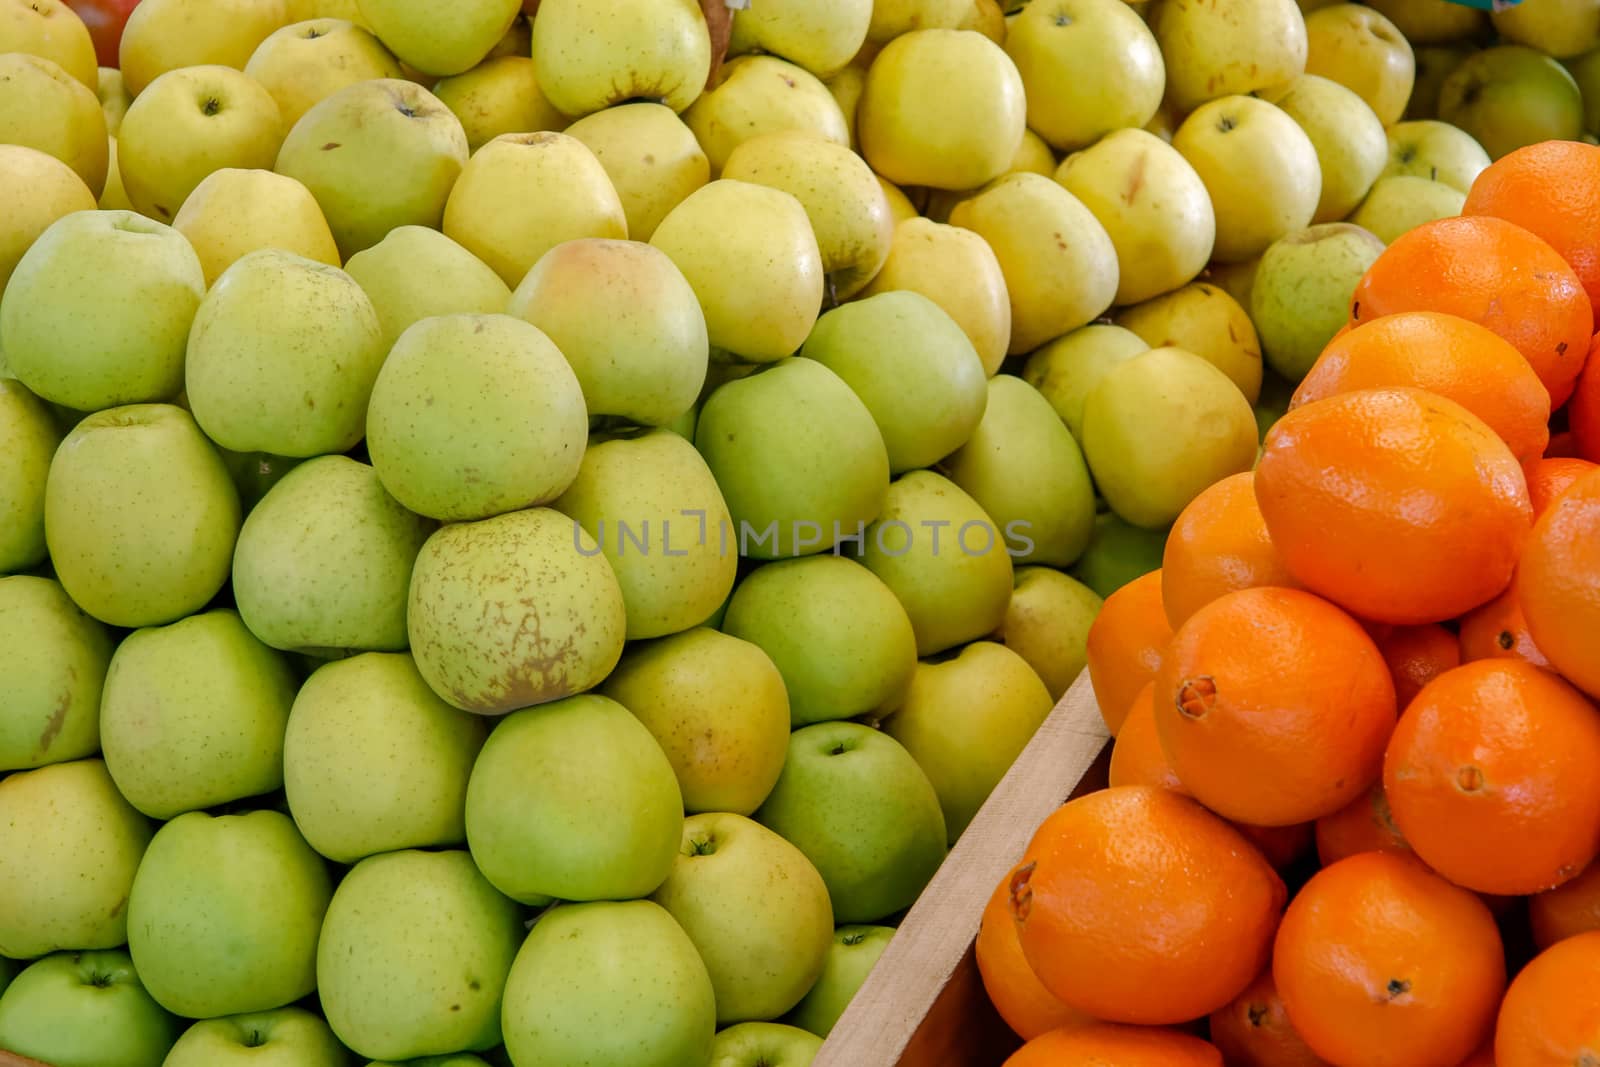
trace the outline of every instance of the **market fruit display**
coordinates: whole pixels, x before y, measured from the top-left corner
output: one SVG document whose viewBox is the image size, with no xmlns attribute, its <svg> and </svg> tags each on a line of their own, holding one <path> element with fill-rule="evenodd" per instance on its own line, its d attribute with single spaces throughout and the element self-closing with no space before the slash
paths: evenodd
<svg viewBox="0 0 1600 1067">
<path fill-rule="evenodd" d="M 1596 677 L 1588 461 L 1600 459 L 1600 376 L 1590 359 L 1600 248 L 1591 225 L 1600 34 L 1586 0 L 1531 0 L 1491 18 L 1433 0 L 1319 6 L 1269 0 L 461 0 L 0 0 L 0 982 L 0 1049 L 56 1067 L 453 1064 L 457 1067 L 800 1067 L 814 1058 L 919 897 L 1073 680 L 1086 670 L 1119 741 L 1111 777 L 1197 797 L 1114 791 L 1075 813 L 992 901 L 978 959 L 1003 1015 L 1041 1041 L 1018 1062 L 1214 1062 L 1203 1033 L 1149 1032 L 1221 1013 L 1262 974 L 1282 909 L 1311 908 L 1290 867 L 1313 839 L 1358 857 L 1374 830 L 1349 813 L 1378 794 L 1431 870 L 1419 900 L 1566 891 L 1538 909 L 1541 944 L 1584 928 L 1580 873 L 1597 811 L 1580 797 Z M 1480 804 L 1469 839 L 1438 755 L 1497 729 L 1491 681 L 1531 725 L 1473 766 L 1482 780 L 1551 775 L 1550 812 Z M 1057 910 L 1128 823 L 1164 845 L 1164 866 L 1127 879 L 1155 903 Z M 1506 1001 L 1536 1030 L 1543 988 L 1580 983 L 1584 961 L 1565 954 Z M 1162 969 L 1148 970 L 1140 922 L 1182 912 Z M 1310 914 L 1298 927 L 1307 965 L 1333 935 Z M 1312 1043 L 1359 1039 L 1328 1019 L 1304 1024 Z M 1081 951 L 1084 924 L 1113 932 L 1110 957 Z M 1527 819 L 1559 816 L 1566 829 L 1528 844 Z M 1254 701 L 1189 719 L 1235 685 Z M 1030 892 L 1031 928 L 993 929 Z M 1484 932 L 1459 906 L 1430 930 Z M 1490 870 L 1471 849 L 1492 844 L 1519 860 Z"/>
</svg>

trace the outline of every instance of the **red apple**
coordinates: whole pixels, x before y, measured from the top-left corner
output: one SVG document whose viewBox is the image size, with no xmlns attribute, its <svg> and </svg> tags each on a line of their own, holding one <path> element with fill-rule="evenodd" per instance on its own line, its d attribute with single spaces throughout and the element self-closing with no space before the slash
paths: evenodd
<svg viewBox="0 0 1600 1067">
<path fill-rule="evenodd" d="M 95 44 L 99 65 L 117 68 L 120 41 L 126 21 L 139 0 L 66 0 L 67 5 L 75 11 L 88 27 Z"/>
</svg>

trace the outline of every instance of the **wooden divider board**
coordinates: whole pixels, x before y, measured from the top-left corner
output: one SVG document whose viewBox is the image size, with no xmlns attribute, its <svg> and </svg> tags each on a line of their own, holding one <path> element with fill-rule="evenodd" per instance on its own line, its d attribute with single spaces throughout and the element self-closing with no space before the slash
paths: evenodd
<svg viewBox="0 0 1600 1067">
<path fill-rule="evenodd" d="M 998 1067 L 1020 1042 L 994 1011 L 982 987 L 972 948 L 983 909 L 999 880 L 1018 861 L 1039 823 L 1069 798 L 1104 786 L 1110 739 L 1084 671 L 1072 685 L 974 819 L 904 921 L 874 969 L 827 1039 L 812 1067 Z"/>
</svg>

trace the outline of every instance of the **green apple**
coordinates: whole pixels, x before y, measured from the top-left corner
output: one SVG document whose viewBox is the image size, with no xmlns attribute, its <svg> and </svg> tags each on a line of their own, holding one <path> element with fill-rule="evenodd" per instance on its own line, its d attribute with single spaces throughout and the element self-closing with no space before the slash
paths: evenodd
<svg viewBox="0 0 1600 1067">
<path fill-rule="evenodd" d="M 721 488 L 735 527 L 734 536 L 740 556 L 772 559 L 826 550 L 847 535 L 858 535 L 882 510 L 889 479 L 889 461 L 883 438 L 870 411 L 839 375 L 815 359 L 788 359 L 719 386 L 704 403 L 696 426 L 696 444 Z"/>
<path fill-rule="evenodd" d="M 776 664 L 787 690 L 792 726 L 870 714 L 896 704 L 908 683 L 916 661 L 915 635 L 908 616 L 888 586 L 868 569 L 845 556 L 828 554 L 777 562 L 758 567 L 735 588 L 721 627 L 725 632 L 761 647 Z"/>
<path fill-rule="evenodd" d="M 1390 243 L 1412 229 L 1427 222 L 1461 214 L 1467 196 L 1457 188 L 1444 182 L 1413 175 L 1392 175 L 1379 179 L 1362 204 L 1349 216 L 1349 222 L 1368 231 L 1381 241 Z"/>
<path fill-rule="evenodd" d="M 436 78 L 463 73 L 483 60 L 512 26 L 521 9 L 520 0 L 460 0 L 445 7 L 425 0 L 358 0 L 362 19 L 398 58 L 416 71 Z"/>
<path fill-rule="evenodd" d="M 23 960 L 63 949 L 106 949 L 126 942 L 133 921 L 125 905 L 152 834 L 152 824 L 120 796 L 101 759 L 83 759 L 12 773 L 0 780 L 0 954 Z"/>
<path fill-rule="evenodd" d="M 89 614 L 112 625 L 132 628 L 165 624 L 201 609 L 226 583 L 241 516 L 238 496 L 223 461 L 186 411 L 171 405 L 135 405 L 104 410 L 82 420 L 64 439 L 52 462 L 45 497 L 46 537 L 55 572 L 69 596 Z"/>
<path fill-rule="evenodd" d="M 980 235 L 961 228 L 920 218 L 912 208 L 909 217 L 896 223 L 886 261 L 861 294 L 867 296 L 899 290 L 917 291 L 939 305 L 963 330 L 977 352 L 987 375 L 997 373 L 1009 349 L 1012 330 L 1010 302 L 1004 275 L 996 253 Z"/>
<path fill-rule="evenodd" d="M 602 681 L 619 660 L 625 639 L 626 609 L 618 580 L 593 539 L 571 518 L 548 508 L 532 508 L 478 521 L 445 525 L 430 537 L 418 555 L 411 579 L 407 618 L 410 643 L 418 668 L 433 690 L 454 707 L 483 714 L 500 714 L 581 693 Z"/>
<path fill-rule="evenodd" d="M 527 1065 L 585 1064 L 589 1067 L 683 1067 L 708 1063 L 715 1027 L 715 1001 L 710 977 L 691 939 L 664 909 L 649 900 L 564 904 L 540 916 L 516 957 L 507 980 L 502 1016 L 506 1050 L 512 1062 Z"/>
<path fill-rule="evenodd" d="M 707 155 L 713 173 L 720 173 L 731 153 L 743 142 L 767 133 L 799 131 L 847 148 L 850 143 L 849 127 L 837 102 L 819 78 L 796 65 L 771 55 L 745 55 L 728 60 L 719 71 L 715 85 L 707 89 L 684 113 L 684 120 Z"/>
<path fill-rule="evenodd" d="M 387 351 L 407 328 L 422 319 L 442 315 L 470 313 L 495 314 L 505 311 L 511 292 L 500 276 L 452 239 L 424 226 L 408 225 L 395 228 L 376 244 L 348 258 L 344 270 L 360 284 L 377 312 L 383 335 L 382 347 Z"/>
<path fill-rule="evenodd" d="M 1600 130 L 1600 47 L 1580 56 L 1564 61 L 1566 67 L 1579 85 L 1584 104 L 1584 127 L 1586 132 Z"/>
<path fill-rule="evenodd" d="M 1083 407 L 1087 397 L 1106 370 L 1117 363 L 1149 350 L 1150 344 L 1137 333 L 1121 325 L 1094 323 L 1071 332 L 1045 345 L 1029 356 L 1023 367 L 1022 378 L 1045 397 L 1068 430 L 1081 444 Z"/>
<path fill-rule="evenodd" d="M 1438 118 L 1464 130 L 1484 148 L 1491 159 L 1498 159 L 1519 147 L 1547 140 L 1576 140 L 1583 130 L 1584 110 L 1582 95 L 1571 73 L 1551 57 L 1521 45 L 1498 45 L 1469 56 L 1445 79 L 1440 91 Z"/>
<path fill-rule="evenodd" d="M 121 71 L 114 67 L 100 67 L 95 87 L 106 119 L 108 134 L 114 139 L 119 131 L 121 122 L 132 99 Z"/>
<path fill-rule="evenodd" d="M 1098 515 L 1088 548 L 1071 569 L 1070 576 L 1085 585 L 1098 596 L 1104 598 L 1135 579 L 1160 567 L 1162 563 L 1168 527 L 1143 528 L 1130 524 L 1108 509 Z"/>
<path fill-rule="evenodd" d="M 92 90 L 98 88 L 98 66 L 94 43 L 85 24 L 63 0 L 9 0 L 0 9 L 0 53 L 26 53 L 51 60 L 73 77 Z"/>
<path fill-rule="evenodd" d="M 749 182 L 722 178 L 692 192 L 663 218 L 649 242 L 669 256 L 690 283 L 704 311 L 710 344 L 748 362 L 771 362 L 792 354 L 808 336 L 819 312 L 824 290 L 824 269 L 817 240 L 801 202 L 788 192 Z"/>
<path fill-rule="evenodd" d="M 198 423 L 215 443 L 237 452 L 261 451 L 287 457 L 307 457 L 350 450 L 364 436 L 368 401 L 387 352 L 376 310 L 357 282 L 340 269 L 281 249 L 267 248 L 248 253 L 225 270 L 203 299 L 189 334 L 185 372 L 188 401 Z"/>
<path fill-rule="evenodd" d="M 1437 115 L 1441 89 L 1445 80 L 1465 58 L 1478 50 L 1471 43 L 1464 43 L 1414 47 L 1415 75 L 1412 92 L 1403 115 L 1404 120 L 1428 120 Z M 1459 6 L 1445 2 L 1436 6 Z M 1415 46 L 1416 40 L 1407 36 Z"/>
<path fill-rule="evenodd" d="M 1493 11 L 1490 17 L 1495 31 L 1504 42 L 1531 47 L 1556 59 L 1574 58 L 1600 46 L 1600 7 L 1583 0 L 1539 0 L 1531 4 Z"/>
<path fill-rule="evenodd" d="M 714 987 L 718 1025 L 776 1018 L 794 1007 L 820 976 L 832 940 L 833 920 L 828 889 L 818 871 L 798 848 L 771 830 L 741 815 L 723 812 L 694 815 L 685 820 L 681 846 L 670 875 L 651 898 L 674 916 L 694 943 L 709 972 Z"/>
<path fill-rule="evenodd" d="M 378 243 L 394 228 L 410 224 L 439 228 L 450 192 L 468 159 L 468 143 L 461 122 L 436 96 L 414 82 L 384 77 L 350 84 L 316 103 L 288 130 L 273 169 L 305 183 L 321 205 L 343 256 L 347 258 Z"/>
<path fill-rule="evenodd" d="M 109 129 L 96 92 L 50 60 L 22 52 L 0 52 L 0 143 L 34 148 L 67 164 L 97 197 L 105 188 L 109 154 Z"/>
<path fill-rule="evenodd" d="M 1043 681 L 1017 652 L 991 641 L 977 641 L 965 646 L 953 659 L 919 664 L 901 706 L 884 723 L 884 729 L 911 753 L 939 794 L 950 844 L 959 838 L 1055 704 Z"/>
<path fill-rule="evenodd" d="M 1363 227 L 1348 222 L 1317 225 L 1276 242 L 1263 256 L 1251 292 L 1251 317 L 1258 329 L 1267 363 L 1285 379 L 1295 383 L 1302 379 L 1330 339 L 1348 321 L 1351 295 L 1364 273 L 1384 250 L 1384 242 Z"/>
<path fill-rule="evenodd" d="M 179 1022 L 160 1007 L 143 988 L 125 950 L 62 952 L 40 959 L 21 972 L 0 997 L 0 1048 L 60 1067 L 160 1067 L 179 1032 Z"/>
<path fill-rule="evenodd" d="M 367 449 L 383 485 L 405 508 L 446 522 L 480 519 L 550 501 L 562 493 L 577 475 L 585 450 L 587 419 L 580 383 L 550 338 L 526 321 L 506 314 L 482 315 L 457 314 L 424 319 L 408 328 L 394 344 L 372 391 L 368 414 Z"/>
<path fill-rule="evenodd" d="M 98 199 L 97 204 L 102 210 L 118 210 L 130 212 L 135 211 L 123 187 L 116 159 L 116 140 L 114 135 L 108 138 L 108 169 L 104 188 Z"/>
<path fill-rule="evenodd" d="M 347 20 L 331 18 L 317 18 L 284 26 L 267 36 L 249 57 L 243 71 L 268 91 L 277 103 L 285 132 L 295 125 L 312 106 L 348 85 L 375 79 L 401 79 L 404 75 L 399 62 L 370 31 Z"/>
<path fill-rule="evenodd" d="M 788 758 L 778 784 L 755 818 L 793 844 L 814 864 L 828 888 L 835 920 L 844 923 L 873 922 L 906 908 L 916 899 L 946 855 L 946 830 L 937 792 L 911 755 L 889 735 L 854 722 L 827 722 L 801 728 L 791 735 Z"/>
<path fill-rule="evenodd" d="M 782 57 L 820 78 L 824 78 L 845 67 L 862 47 L 873 15 L 874 0 L 769 0 L 764 4 L 731 10 L 732 24 L 728 51 L 730 55 L 763 52 Z"/>
<path fill-rule="evenodd" d="M 915 29 L 888 42 L 871 64 L 857 113 L 857 131 L 863 154 L 875 171 L 896 184 L 958 190 L 975 188 L 1005 173 L 1023 136 L 1027 121 L 1025 88 L 1015 63 L 998 45 L 977 31 L 942 29 Z"/>
<path fill-rule="evenodd" d="M 645 431 L 625 431 L 592 439 L 577 477 L 553 506 L 582 526 L 611 564 L 623 594 L 629 640 L 659 637 L 703 624 L 732 591 L 739 559 L 730 539 L 732 517 L 708 466 L 689 440 L 665 428 Z"/>
<path fill-rule="evenodd" d="M 1221 262 L 1240 262 L 1261 254 L 1275 240 L 1309 226 L 1320 200 L 1321 172 L 1316 149 L 1306 132 L 1286 112 L 1265 100 L 1248 96 L 1227 96 L 1211 100 L 1191 113 L 1174 134 L 1172 145 L 1198 173 L 1215 207 L 1217 236 L 1211 256 Z"/>
<path fill-rule="evenodd" d="M 562 242 L 582 237 L 626 239 L 628 233 L 621 201 L 600 161 L 582 142 L 566 134 L 546 131 L 508 134 L 495 138 L 472 155 L 450 194 L 443 217 L 443 231 L 501 275 L 508 286 L 515 287 L 546 252 Z"/>
<path fill-rule="evenodd" d="M 1085 584 L 1061 572 L 1045 567 L 1032 566 L 1016 568 L 1014 587 L 1003 624 L 994 636 L 997 641 L 1023 658 L 1045 684 L 1053 700 L 1059 700 L 1086 665 L 1087 632 L 1101 608 L 1102 598 Z"/>
<path fill-rule="evenodd" d="M 284 732 L 297 683 L 287 660 L 252 636 L 235 611 L 219 609 L 183 619 L 168 626 L 135 631 L 116 648 L 106 678 L 101 710 L 101 735 L 106 765 L 124 798 L 146 815 L 164 820 L 186 811 L 212 807 L 275 790 L 283 784 Z"/>
<path fill-rule="evenodd" d="M 365 1067 L 490 1067 L 489 1063 L 480 1057 L 464 1053 L 457 1053 L 443 1056 L 423 1057 L 406 1061 L 402 1064 L 386 1061 L 372 1061 Z"/>
<path fill-rule="evenodd" d="M 892 473 L 929 466 L 961 446 L 973 433 L 985 411 L 985 371 L 968 337 L 945 311 L 928 298 L 911 290 L 880 293 L 836 308 L 822 315 L 801 350 L 801 356 L 819 362 L 837 374 L 865 404 L 882 434 Z"/>
<path fill-rule="evenodd" d="M 624 707 L 608 697 L 586 694 L 511 714 L 494 730 L 473 768 L 466 798 L 466 834 L 475 862 L 497 889 L 522 903 L 542 904 L 551 900 L 609 900 L 638 898 L 653 892 L 670 873 L 683 821 L 682 798 L 670 761 L 648 729 Z"/>
<path fill-rule="evenodd" d="M 1164 0 L 1151 11 L 1150 22 L 1168 69 L 1166 96 L 1176 115 L 1186 115 L 1208 101 L 1223 96 L 1245 94 L 1285 83 L 1305 72 L 1308 47 L 1305 19 L 1294 0 Z"/>
<path fill-rule="evenodd" d="M 1489 156 L 1472 136 L 1459 128 L 1436 120 L 1416 120 L 1396 124 L 1388 130 L 1389 158 L 1380 177 L 1407 175 L 1443 182 L 1466 195 L 1479 174 L 1490 165 Z"/>
<path fill-rule="evenodd" d="M 793 1026 L 772 1022 L 754 1021 L 733 1025 L 719 1032 L 713 1044 L 710 1067 L 807 1067 L 821 1050 L 822 1040 L 819 1036 Z"/>
<path fill-rule="evenodd" d="M 0 146 L 0 196 L 7 207 L 0 225 L 0 291 L 2 295 L 18 262 L 43 232 L 59 219 L 74 212 L 94 210 L 97 199 L 82 179 L 64 162 L 35 148 L 8 144 Z"/>
<path fill-rule="evenodd" d="M 1194 496 L 1224 476 L 1251 469 L 1257 457 L 1258 441 L 1252 406 L 1226 376 L 1203 358 L 1180 348 L 1165 346 L 1142 353 L 1109 369 L 1085 401 L 1082 447 L 1099 490 L 1113 511 L 1130 524 L 1151 528 L 1167 527 Z"/>
<path fill-rule="evenodd" d="M 1338 82 L 1315 74 L 1305 74 L 1277 90 L 1265 93 L 1264 97 L 1295 121 L 1307 135 L 1315 151 L 1321 175 L 1320 196 L 1311 222 L 1327 222 L 1344 218 L 1361 201 L 1385 165 L 1390 147 L 1381 121 L 1361 97 Z"/>
<path fill-rule="evenodd" d="M 340 654 L 350 650 L 398 651 L 407 646 L 407 600 L 413 562 L 437 524 L 407 510 L 385 491 L 374 468 L 345 456 L 321 456 L 299 465 L 275 485 L 244 520 L 233 559 L 233 592 L 241 617 L 258 639 L 273 648 L 316 655 Z"/>
<path fill-rule="evenodd" d="M 1305 67 L 1307 73 L 1326 77 L 1354 91 L 1366 102 L 1386 128 L 1401 120 L 1415 80 L 1415 61 L 1411 45 L 1390 20 L 1370 7 L 1354 3 L 1335 3 L 1308 14 L 1304 20 L 1309 47 Z"/>
<path fill-rule="evenodd" d="M 1144 126 L 1160 108 L 1166 83 L 1166 72 L 1156 38 L 1134 7 L 1120 0 L 1035 0 L 1008 21 L 1003 46 L 1016 65 L 1026 91 L 1028 126 L 1058 151 L 1072 151 L 1086 147 L 1114 129 Z"/>
<path fill-rule="evenodd" d="M 180 1037 L 161 1067 L 349 1067 L 349 1055 L 322 1018 L 298 1007 L 284 1007 L 276 1010 L 209 1019 L 195 1023 Z"/>
<path fill-rule="evenodd" d="M 166 225 L 127 212 L 86 210 L 67 215 L 48 227 L 21 258 L 0 301 L 0 338 L 11 373 L 41 399 L 86 412 L 125 404 L 172 399 L 183 387 L 185 341 L 206 288 L 201 262 L 184 236 Z"/>
<path fill-rule="evenodd" d="M 307 842 L 321 854 L 341 864 L 395 849 L 459 845 L 465 841 L 464 808 L 468 777 L 490 729 L 486 720 L 446 705 L 427 686 L 405 653 L 367 653 L 323 665 L 313 672 L 294 699 L 283 741 L 282 775 L 290 813 Z"/>
<path fill-rule="evenodd" d="M 48 406 L 16 379 L 0 378 L 0 453 L 8 457 L 0 477 L 0 575 L 33 568 L 47 558 L 44 522 L 44 506 L 47 472 L 62 435 Z"/>
<path fill-rule="evenodd" d="M 710 180 L 710 163 L 691 130 L 671 108 L 652 102 L 633 102 L 605 108 L 573 123 L 563 131 L 587 145 L 608 173 L 622 203 L 631 239 L 649 242 L 661 220 L 682 201 Z"/>
<path fill-rule="evenodd" d="M 314 197 L 300 182 L 269 170 L 226 168 L 209 173 L 191 192 L 173 220 L 172 227 L 185 236 L 198 254 L 208 286 L 241 257 L 260 248 L 278 248 L 338 268 L 341 257 L 328 225 Z"/>
<path fill-rule="evenodd" d="M 916 635 L 918 656 L 927 656 L 991 633 L 1002 621 L 1013 578 L 1007 538 L 1027 531 L 1000 529 L 971 496 L 950 480 L 931 471 L 913 471 L 899 477 L 890 487 L 880 517 L 867 531 L 858 548 L 864 563 L 888 585 L 905 608 Z"/>
<path fill-rule="evenodd" d="M 1078 558 L 1088 543 L 1095 513 L 1095 492 L 1080 446 L 1047 400 L 1037 389 L 1016 376 L 999 375 L 989 380 L 988 399 L 983 418 L 968 441 L 939 465 L 942 471 L 974 500 L 1001 532 L 1013 561 L 1066 566 Z"/>
<path fill-rule="evenodd" d="M 837 928 L 821 975 L 812 988 L 788 1016 L 787 1021 L 822 1038 L 826 1038 L 893 938 L 895 929 L 887 926 L 845 925 Z"/>
<path fill-rule="evenodd" d="M 560 131 L 568 125 L 569 120 L 548 103 L 538 82 L 536 64 L 527 55 L 506 55 L 486 60 L 470 70 L 441 80 L 434 87 L 434 93 L 462 122 L 470 150 L 474 151 L 498 136 L 519 132 Z"/>
<path fill-rule="evenodd" d="M 129 16 L 119 43 L 119 63 L 131 95 L 137 97 L 162 74 L 176 69 L 206 65 L 222 65 L 241 71 L 260 43 L 291 20 L 285 0 L 143 0 Z"/>
<path fill-rule="evenodd" d="M 0 576 L 0 702 L 7 710 L 0 722 L 0 771 L 22 770 L 92 755 L 100 746 L 99 722 L 103 683 L 114 645 L 105 628 L 75 605 L 55 580 L 25 575 Z"/>
<path fill-rule="evenodd" d="M 649 730 L 671 762 L 687 812 L 729 812 L 747 816 L 759 807 L 779 777 L 787 749 L 791 713 L 782 675 L 764 650 L 750 642 L 702 626 L 661 639 L 633 645 L 603 686 L 602 692 L 632 712 Z"/>
<path fill-rule="evenodd" d="M 128 943 L 133 962 L 148 991 L 165 1009 L 196 1019 L 264 1011 L 293 1002 L 315 989 L 316 944 L 331 894 L 330 875 L 322 859 L 303 840 L 288 817 L 276 811 L 262 810 L 236 815 L 213 816 L 203 812 L 186 812 L 163 825 L 151 840 L 127 898 Z"/>
<path fill-rule="evenodd" d="M 1109 134 L 1091 147 L 1067 156 L 1057 171 L 1056 180 L 1088 207 L 1105 229 L 1115 247 L 1120 267 L 1115 305 L 1135 304 L 1180 287 L 1194 278 L 1210 260 L 1218 233 L 1217 218 L 1205 183 L 1190 162 L 1171 145 L 1141 129 L 1123 129 Z M 1189 0 L 1168 0 L 1178 5 Z"/>
<path fill-rule="evenodd" d="M 1371 6 L 1391 21 L 1413 45 L 1436 44 L 1480 36 L 1488 28 L 1489 18 L 1483 9 L 1441 0 L 1372 0 Z"/>
<path fill-rule="evenodd" d="M 276 101 L 264 87 L 238 70 L 222 65 L 187 67 L 162 74 L 140 93 L 128 110 L 118 132 L 118 167 L 123 186 L 136 211 L 166 223 L 172 221 L 187 198 L 206 176 L 222 168 L 271 169 L 286 131 Z"/>
<path fill-rule="evenodd" d="M 1180 289 L 1116 313 L 1116 324 L 1136 333 L 1149 347 L 1176 346 L 1201 356 L 1226 374 L 1252 404 L 1259 395 L 1264 370 L 1259 338 L 1246 310 L 1227 291 L 1206 282 L 1194 282 Z"/>
<path fill-rule="evenodd" d="M 704 15 L 696 0 L 542 0 L 533 28 L 532 51 L 548 100 L 560 111 L 578 118 L 633 99 L 657 101 L 681 114 L 705 88 L 711 68 L 711 39 Z"/>
<path fill-rule="evenodd" d="M 549 337 L 576 375 L 589 416 L 612 415 L 646 427 L 667 424 L 692 407 L 704 383 L 709 350 L 706 321 L 688 281 L 664 251 L 639 241 L 582 238 L 556 244 L 536 262 L 519 284 L 507 308 L 511 314 L 527 320 Z"/>
<path fill-rule="evenodd" d="M 427 852 L 408 850 L 372 856 L 357 863 L 339 884 L 328 907 L 317 951 L 318 995 L 331 1027 L 343 1044 L 361 1056 L 400 1059 L 495 1046 L 500 1040 L 500 1008 L 504 982 L 525 933 L 517 905 L 489 885 L 465 851 Z"/>
</svg>

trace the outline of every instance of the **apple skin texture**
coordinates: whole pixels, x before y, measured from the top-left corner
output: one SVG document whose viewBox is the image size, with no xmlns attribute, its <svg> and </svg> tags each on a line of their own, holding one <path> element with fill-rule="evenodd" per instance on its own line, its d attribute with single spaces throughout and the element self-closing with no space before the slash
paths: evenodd
<svg viewBox="0 0 1600 1067">
<path fill-rule="evenodd" d="M 125 950 L 62 952 L 37 960 L 20 973 L 0 996 L 0 1048 L 60 1067 L 159 1067 L 178 1035 L 181 1023 L 158 1005 L 143 988 Z"/>
</svg>

